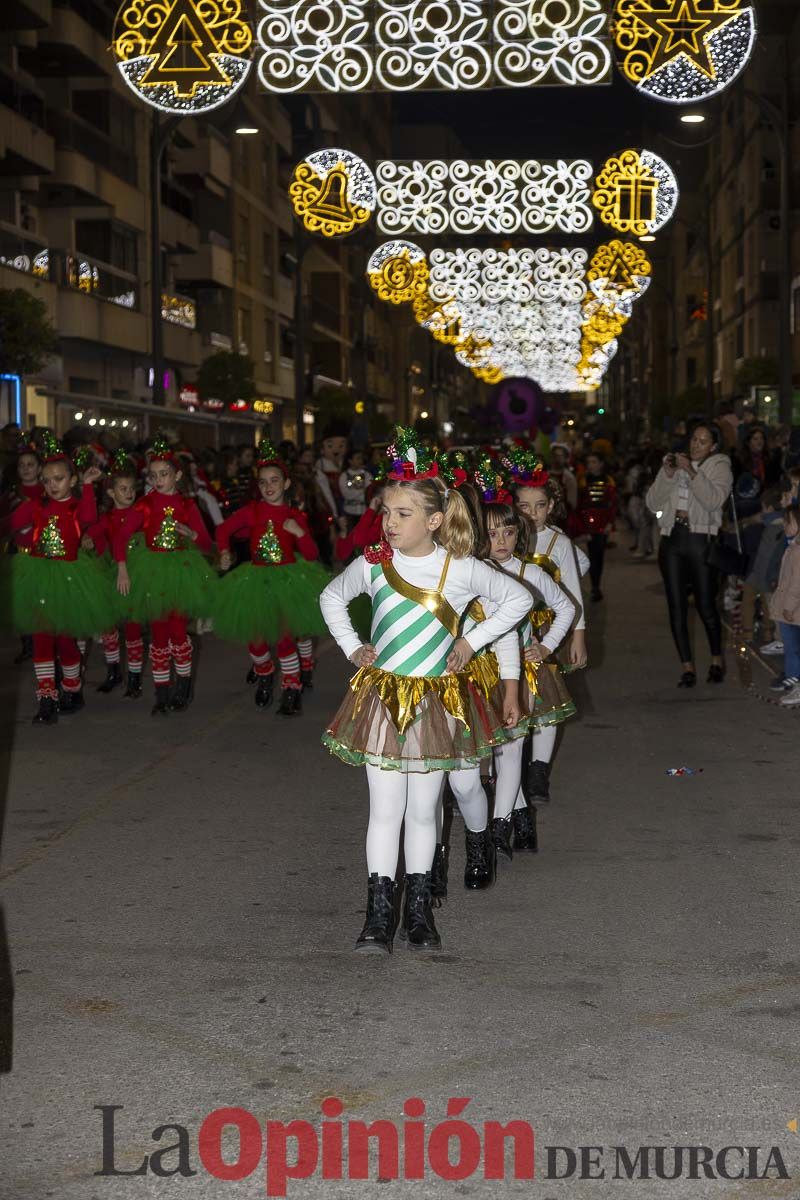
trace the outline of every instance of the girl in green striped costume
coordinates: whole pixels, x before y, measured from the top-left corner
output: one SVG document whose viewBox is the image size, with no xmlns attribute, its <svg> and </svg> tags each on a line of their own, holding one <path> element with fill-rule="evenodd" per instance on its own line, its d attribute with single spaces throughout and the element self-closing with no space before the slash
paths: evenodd
<svg viewBox="0 0 800 1200">
<path fill-rule="evenodd" d="M 492 696 L 498 669 L 472 656 L 520 623 L 530 607 L 530 595 L 522 585 L 473 557 L 473 526 L 464 500 L 439 477 L 437 464 L 400 431 L 389 453 L 394 465 L 383 498 L 384 542 L 369 548 L 326 588 L 319 601 L 329 629 L 345 654 L 358 668 L 345 699 L 322 740 L 344 762 L 366 766 L 370 796 L 370 815 L 367 835 L 368 895 L 367 919 L 355 948 L 390 952 L 394 930 L 394 893 L 401 829 L 404 823 L 405 890 L 403 934 L 414 949 L 440 945 L 431 907 L 430 874 L 436 842 L 436 811 L 445 771 L 471 770 L 503 737 L 502 724 L 516 725 L 516 710 L 498 714 Z M 371 642 L 363 645 L 349 618 L 346 606 L 364 592 L 372 598 Z M 493 613 L 465 637 L 458 637 L 461 617 L 476 597 Z"/>
</svg>

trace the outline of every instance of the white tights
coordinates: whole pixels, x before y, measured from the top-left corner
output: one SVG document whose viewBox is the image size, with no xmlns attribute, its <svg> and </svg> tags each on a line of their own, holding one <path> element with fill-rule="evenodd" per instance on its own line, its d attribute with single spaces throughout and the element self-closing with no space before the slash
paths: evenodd
<svg viewBox="0 0 800 1200">
<path fill-rule="evenodd" d="M 396 874 L 399 853 L 400 833 L 405 819 L 404 851 L 405 869 L 408 874 L 426 873 L 431 869 L 437 838 L 437 809 L 445 778 L 444 772 L 404 773 L 383 770 L 368 764 L 366 768 L 370 797 L 370 812 L 366 843 L 368 872 L 391 878 Z"/>
<path fill-rule="evenodd" d="M 466 827 L 472 832 L 480 832 L 486 829 L 488 821 L 488 802 L 485 790 L 482 784 L 479 765 L 472 768 L 449 772 L 448 781 L 457 802 Z"/>
<path fill-rule="evenodd" d="M 521 784 L 524 739 L 518 739 L 495 750 L 494 754 L 495 788 L 495 800 L 494 817 L 507 817 L 512 810 L 524 809 L 527 803 Z M 554 751 L 558 727 L 554 725 L 535 730 L 531 739 L 531 761 L 550 762 Z"/>
</svg>

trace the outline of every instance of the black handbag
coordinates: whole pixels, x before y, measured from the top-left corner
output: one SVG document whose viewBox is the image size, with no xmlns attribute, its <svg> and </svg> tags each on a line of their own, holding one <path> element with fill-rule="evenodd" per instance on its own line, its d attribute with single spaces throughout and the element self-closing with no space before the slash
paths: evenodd
<svg viewBox="0 0 800 1200">
<path fill-rule="evenodd" d="M 709 537 L 704 557 L 705 563 L 725 576 L 741 577 L 746 574 L 749 562 L 749 556 L 743 551 L 740 531 L 734 498 L 732 494 L 731 503 L 736 539 L 736 546 L 732 545 L 721 529 L 716 538 Z"/>
</svg>

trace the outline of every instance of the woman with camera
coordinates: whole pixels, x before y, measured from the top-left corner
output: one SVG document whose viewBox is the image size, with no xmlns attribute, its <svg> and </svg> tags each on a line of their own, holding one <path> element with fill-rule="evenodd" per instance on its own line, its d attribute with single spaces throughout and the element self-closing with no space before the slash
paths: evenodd
<svg viewBox="0 0 800 1200">
<path fill-rule="evenodd" d="M 697 680 L 688 629 L 688 603 L 690 592 L 694 595 L 696 609 L 705 627 L 712 659 L 708 677 L 709 683 L 721 683 L 724 677 L 721 636 L 721 621 L 717 603 L 719 575 L 709 553 L 722 523 L 722 511 L 731 494 L 733 479 L 730 459 L 720 449 L 720 434 L 710 422 L 700 421 L 692 429 L 688 453 L 667 454 L 646 498 L 647 507 L 656 514 L 661 534 L 659 562 L 666 593 L 672 632 L 683 670 L 678 687 L 693 688 Z"/>
</svg>

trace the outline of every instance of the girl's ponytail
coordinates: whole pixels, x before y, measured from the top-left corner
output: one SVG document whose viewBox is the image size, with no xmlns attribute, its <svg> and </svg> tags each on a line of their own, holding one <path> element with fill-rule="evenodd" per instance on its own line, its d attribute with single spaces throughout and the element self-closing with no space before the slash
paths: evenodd
<svg viewBox="0 0 800 1200">
<path fill-rule="evenodd" d="M 476 530 L 467 500 L 458 489 L 450 488 L 444 499 L 444 520 L 439 531 L 439 540 L 441 545 L 456 558 L 464 558 L 474 554 L 476 545 Z"/>
</svg>

